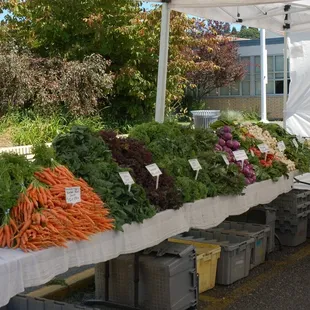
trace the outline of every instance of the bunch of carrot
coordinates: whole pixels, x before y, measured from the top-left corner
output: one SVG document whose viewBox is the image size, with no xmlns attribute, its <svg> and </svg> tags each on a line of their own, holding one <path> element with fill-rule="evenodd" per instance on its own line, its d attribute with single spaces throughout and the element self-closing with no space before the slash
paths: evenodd
<svg viewBox="0 0 310 310">
<path fill-rule="evenodd" d="M 78 241 L 83 240 L 87 240 L 90 235 L 112 229 L 114 220 L 108 217 L 109 213 L 100 198 L 86 182 L 82 179 L 76 179 L 72 173 L 64 166 L 58 166 L 53 169 L 47 168 L 35 173 L 36 180 L 27 189 L 25 193 L 21 194 L 16 206 L 11 209 L 10 214 L 7 215 L 6 224 L 0 228 L 0 247 L 6 247 L 20 248 L 24 251 L 37 250 L 53 246 L 62 246 L 66 247 L 66 242 L 72 240 Z M 81 191 L 81 202 L 77 203 L 73 205 L 66 202 L 65 191 L 66 187 L 80 187 Z"/>
</svg>

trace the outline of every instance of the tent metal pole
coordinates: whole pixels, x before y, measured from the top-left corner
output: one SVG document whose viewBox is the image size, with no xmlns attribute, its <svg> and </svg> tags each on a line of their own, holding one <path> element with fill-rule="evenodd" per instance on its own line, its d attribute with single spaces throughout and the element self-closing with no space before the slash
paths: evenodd
<svg viewBox="0 0 310 310">
<path fill-rule="evenodd" d="M 263 122 L 267 122 L 267 110 L 266 91 L 266 85 L 268 76 L 267 57 L 266 47 L 265 34 L 265 29 L 261 29 L 260 32 L 260 37 L 261 57 L 261 121 Z"/>
<path fill-rule="evenodd" d="M 288 87 L 288 70 L 287 59 L 288 57 L 287 52 L 288 47 L 287 40 L 287 32 L 285 29 L 284 34 L 284 75 L 284 79 L 283 84 L 284 82 L 283 91 L 283 124 L 284 130 L 286 127 L 286 111 L 287 107 L 286 105 L 287 101 Z"/>
<path fill-rule="evenodd" d="M 165 111 L 166 85 L 167 75 L 168 58 L 169 42 L 169 37 L 170 15 L 170 10 L 166 2 L 162 4 L 162 14 L 161 23 L 160 44 L 159 61 L 158 68 L 157 89 L 156 102 L 155 121 L 160 123 L 164 123 Z"/>
</svg>

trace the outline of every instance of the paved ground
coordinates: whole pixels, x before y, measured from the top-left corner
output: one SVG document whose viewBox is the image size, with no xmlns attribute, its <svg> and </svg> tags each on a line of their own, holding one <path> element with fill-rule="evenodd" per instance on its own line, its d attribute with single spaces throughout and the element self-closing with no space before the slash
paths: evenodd
<svg viewBox="0 0 310 310">
<path fill-rule="evenodd" d="M 200 301 L 199 310 L 275 310 L 279 309 L 284 310 L 297 310 L 310 309 L 310 305 L 309 301 L 310 295 L 310 241 L 296 248 L 284 248 L 282 252 L 277 252 L 271 255 L 266 263 L 252 270 L 249 277 L 234 284 L 228 287 L 217 286 L 212 290 L 200 295 Z"/>
</svg>

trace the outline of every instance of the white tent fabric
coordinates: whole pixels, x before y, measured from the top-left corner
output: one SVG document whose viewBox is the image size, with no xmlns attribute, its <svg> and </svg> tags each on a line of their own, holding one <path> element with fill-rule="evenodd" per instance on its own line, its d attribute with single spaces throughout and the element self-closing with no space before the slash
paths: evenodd
<svg viewBox="0 0 310 310">
<path fill-rule="evenodd" d="M 286 107 L 286 111 L 284 111 L 284 116 L 286 120 L 286 127 L 288 131 L 294 134 L 305 137 L 310 137 L 310 78 L 309 80 L 310 70 L 309 66 L 310 62 L 310 32 L 306 33 L 292 33 L 289 35 L 288 42 L 290 56 L 291 76 L 290 95 Z"/>
<path fill-rule="evenodd" d="M 283 31 L 283 26 L 285 23 L 286 14 L 289 14 L 287 22 L 289 23 L 293 31 L 304 31 L 310 29 L 310 1 L 287 1 L 255 0 L 249 1 L 245 0 L 233 1 L 225 0 L 221 1 L 199 0 L 172 0 L 169 4 L 169 8 L 192 15 L 232 23 L 239 22 L 248 26 L 267 29 L 276 32 Z"/>
<path fill-rule="evenodd" d="M 167 19 L 169 18 L 169 10 L 171 9 L 199 17 L 227 22 L 234 23 L 240 23 L 249 26 L 266 29 L 276 32 L 310 32 L 310 0 L 288 1 L 284 0 L 183 0 L 153 0 L 150 2 L 158 2 L 162 3 L 163 16 Z M 310 64 L 300 58 L 298 64 L 298 68 L 303 68 L 303 74 L 297 74 L 296 71 L 291 73 L 292 82 L 290 88 L 291 95 L 288 103 L 290 106 L 286 110 L 286 95 L 284 95 L 284 111 L 287 110 L 289 128 L 292 133 L 299 134 L 306 130 L 310 131 L 310 120 L 307 105 L 306 95 L 295 97 L 301 99 L 298 101 L 293 98 L 301 86 L 305 90 L 306 72 L 310 71 Z M 166 21 L 162 20 L 162 34 L 165 33 L 164 37 L 161 36 L 161 49 L 159 63 L 158 83 L 155 120 L 160 122 L 164 121 L 165 90 L 165 79 L 167 72 L 168 39 L 169 25 Z M 306 44 L 303 49 L 310 49 L 310 47 Z M 309 34 L 304 34 L 295 38 L 300 38 Z M 304 43 L 306 41 L 298 41 Z"/>
</svg>

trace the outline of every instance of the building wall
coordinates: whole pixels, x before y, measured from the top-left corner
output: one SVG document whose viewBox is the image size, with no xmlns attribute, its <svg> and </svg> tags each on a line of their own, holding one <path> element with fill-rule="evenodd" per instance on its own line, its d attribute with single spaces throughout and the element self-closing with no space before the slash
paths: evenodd
<svg viewBox="0 0 310 310">
<path fill-rule="evenodd" d="M 247 97 L 243 96 L 241 97 L 222 97 L 214 98 L 214 97 L 206 99 L 207 109 L 222 110 L 233 110 L 240 111 L 255 112 L 260 113 L 260 109 L 261 99 L 260 97 Z M 269 120 L 278 119 L 283 119 L 283 96 L 274 95 L 272 96 L 267 96 L 267 116 Z"/>
</svg>

